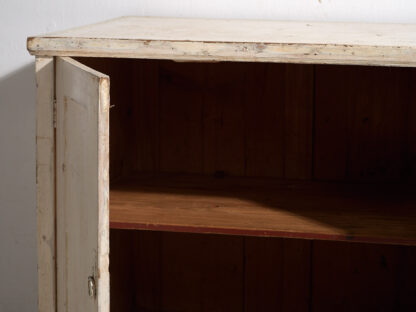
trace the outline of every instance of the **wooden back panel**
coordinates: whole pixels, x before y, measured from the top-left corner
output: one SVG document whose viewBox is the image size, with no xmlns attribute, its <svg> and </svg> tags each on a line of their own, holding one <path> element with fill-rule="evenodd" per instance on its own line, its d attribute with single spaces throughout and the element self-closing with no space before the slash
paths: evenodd
<svg viewBox="0 0 416 312">
<path fill-rule="evenodd" d="M 370 181 L 406 181 L 416 176 L 413 169 L 415 165 L 415 138 L 410 135 L 415 129 L 415 90 L 412 85 L 415 71 L 411 69 L 401 68 L 318 66 L 316 70 L 315 123 L 314 158 L 315 178 L 327 180 Z"/>
<path fill-rule="evenodd" d="M 106 73 L 112 78 L 111 95 L 113 107 L 111 111 L 111 169 L 113 179 L 135 171 L 150 172 L 174 172 L 247 176 L 266 176 L 279 178 L 348 181 L 414 181 L 416 164 L 416 122 L 416 89 L 412 87 L 416 79 L 416 70 L 408 68 L 252 63 L 177 63 L 169 61 L 83 58 L 82 62 Z"/>
</svg>

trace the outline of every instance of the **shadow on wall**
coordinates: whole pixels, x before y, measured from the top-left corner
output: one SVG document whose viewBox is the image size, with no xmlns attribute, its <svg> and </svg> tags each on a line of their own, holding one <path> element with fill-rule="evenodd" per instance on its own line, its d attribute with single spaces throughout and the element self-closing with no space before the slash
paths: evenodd
<svg viewBox="0 0 416 312">
<path fill-rule="evenodd" d="M 0 311 L 28 311 L 36 309 L 37 280 L 36 240 L 35 149 L 35 116 L 36 88 L 34 70 L 34 62 L 0 78 L 0 251 L 0 291 Z"/>
</svg>

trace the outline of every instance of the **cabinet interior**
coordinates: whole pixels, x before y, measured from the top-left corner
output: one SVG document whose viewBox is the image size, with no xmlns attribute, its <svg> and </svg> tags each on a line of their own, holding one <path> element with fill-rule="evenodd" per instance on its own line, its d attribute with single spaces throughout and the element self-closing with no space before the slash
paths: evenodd
<svg viewBox="0 0 416 312">
<path fill-rule="evenodd" d="M 110 241 L 111 311 L 414 311 L 416 307 L 416 289 L 413 284 L 416 277 L 416 194 L 414 190 L 416 173 L 416 70 L 411 68 L 223 62 L 219 63 L 193 63 L 156 60 L 79 58 L 80 62 L 111 76 L 110 141 Z"/>
</svg>

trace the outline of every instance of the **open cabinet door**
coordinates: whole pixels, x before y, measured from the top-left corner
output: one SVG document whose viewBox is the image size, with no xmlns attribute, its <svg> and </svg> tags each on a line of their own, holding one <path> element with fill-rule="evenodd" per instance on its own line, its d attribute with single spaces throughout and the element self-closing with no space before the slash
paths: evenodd
<svg viewBox="0 0 416 312">
<path fill-rule="evenodd" d="M 57 310 L 75 312 L 109 311 L 109 205 L 109 77 L 89 68 L 70 58 L 56 57 L 56 192 L 57 280 Z"/>
</svg>

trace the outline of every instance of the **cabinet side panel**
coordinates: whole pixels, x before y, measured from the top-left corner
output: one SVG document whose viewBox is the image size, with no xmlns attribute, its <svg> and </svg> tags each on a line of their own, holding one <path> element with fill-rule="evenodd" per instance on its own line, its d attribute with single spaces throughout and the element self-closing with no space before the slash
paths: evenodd
<svg viewBox="0 0 416 312">
<path fill-rule="evenodd" d="M 55 173 L 54 165 L 55 153 L 55 145 L 53 121 L 54 77 L 54 61 L 53 57 L 36 57 L 36 66 L 37 99 L 36 148 L 36 173 L 37 195 L 37 234 L 38 266 L 38 307 L 39 311 L 55 311 L 56 307 L 56 285 L 55 262 Z"/>
</svg>

